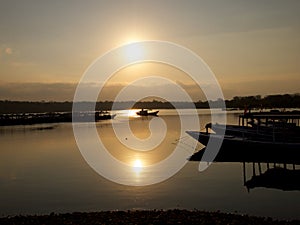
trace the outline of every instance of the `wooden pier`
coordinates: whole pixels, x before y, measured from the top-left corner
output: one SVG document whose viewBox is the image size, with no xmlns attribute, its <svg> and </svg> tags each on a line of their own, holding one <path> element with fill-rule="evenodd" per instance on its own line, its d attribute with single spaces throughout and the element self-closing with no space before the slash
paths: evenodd
<svg viewBox="0 0 300 225">
<path fill-rule="evenodd" d="M 72 122 L 92 122 L 102 120 L 113 119 L 115 115 L 111 115 L 110 113 L 106 112 L 98 111 L 94 111 L 96 112 L 75 112 L 72 117 L 72 112 L 57 112 L 35 113 L 30 113 L 8 114 L 4 114 L 0 115 L 0 126 L 23 125 L 27 125 L 47 123 L 51 123 Z"/>
</svg>

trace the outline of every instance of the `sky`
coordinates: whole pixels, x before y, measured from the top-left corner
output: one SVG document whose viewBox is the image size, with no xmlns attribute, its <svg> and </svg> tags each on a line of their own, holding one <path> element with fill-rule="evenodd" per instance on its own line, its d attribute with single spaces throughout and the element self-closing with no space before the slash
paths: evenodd
<svg viewBox="0 0 300 225">
<path fill-rule="evenodd" d="M 23 1 L 1 0 L 0 15 L 0 100 L 61 101 L 69 101 L 73 99 L 75 88 L 86 70 L 95 59 L 112 49 L 131 41 L 158 40 L 173 42 L 190 49 L 203 59 L 216 76 L 226 99 L 230 99 L 234 96 L 286 94 L 300 93 L 300 0 L 255 0 L 251 1 L 241 0 L 212 0 L 208 1 L 194 0 L 159 0 L 145 1 L 141 0 L 129 1 L 55 0 L 51 1 L 29 0 Z M 169 66 L 153 65 L 134 65 L 118 72 L 111 81 L 107 83 L 101 100 L 113 100 L 116 93 L 130 82 L 134 73 L 136 78 L 141 74 L 147 75 L 162 74 L 184 87 L 195 101 L 204 97 L 183 72 Z M 136 92 L 142 92 L 145 88 L 169 89 L 160 83 L 152 83 L 142 87 L 136 87 Z"/>
</svg>

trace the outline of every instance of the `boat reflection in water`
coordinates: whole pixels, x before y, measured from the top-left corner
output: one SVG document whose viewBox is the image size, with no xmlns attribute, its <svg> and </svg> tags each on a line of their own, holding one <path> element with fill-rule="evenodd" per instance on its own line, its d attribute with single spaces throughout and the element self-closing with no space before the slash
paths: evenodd
<svg viewBox="0 0 300 225">
<path fill-rule="evenodd" d="M 215 159 L 216 162 L 239 162 L 243 163 L 244 184 L 248 190 L 258 187 L 272 188 L 284 190 L 300 190 L 300 170 L 296 167 L 300 165 L 300 112 L 285 112 L 249 113 L 240 115 L 239 125 L 234 125 L 206 124 L 206 132 L 190 131 L 186 131 L 189 135 L 201 143 L 206 146 L 209 140 L 212 141 L 220 139 L 224 137 L 219 133 L 224 133 L 225 129 L 225 134 L 221 148 Z M 205 151 L 205 148 L 193 154 L 190 158 L 191 161 L 200 161 Z M 248 163 L 252 163 L 252 173 L 251 177 L 248 181 L 246 168 Z M 210 127 L 214 133 L 208 133 Z M 264 172 L 262 168 L 265 168 Z"/>
<path fill-rule="evenodd" d="M 248 190 L 260 187 L 270 188 L 277 189 L 285 191 L 291 191 L 300 190 L 300 171 L 295 164 L 284 164 L 282 165 L 274 163 L 273 165 L 269 163 L 262 164 L 262 163 L 252 163 L 252 175 L 250 179 L 247 178 L 247 174 L 245 162 L 243 164 L 243 168 L 244 186 L 246 186 Z M 263 169 L 266 165 L 265 172 Z M 256 164 L 257 164 L 258 168 L 257 172 Z"/>
</svg>

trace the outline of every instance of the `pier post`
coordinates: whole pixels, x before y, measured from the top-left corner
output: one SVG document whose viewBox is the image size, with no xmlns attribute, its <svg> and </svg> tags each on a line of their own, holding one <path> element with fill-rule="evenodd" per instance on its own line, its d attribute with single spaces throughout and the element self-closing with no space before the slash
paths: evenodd
<svg viewBox="0 0 300 225">
<path fill-rule="evenodd" d="M 255 162 L 253 162 L 253 176 L 256 176 L 255 167 Z"/>
<path fill-rule="evenodd" d="M 262 174 L 261 166 L 260 162 L 258 162 L 259 173 L 261 176 L 261 172 Z"/>
<path fill-rule="evenodd" d="M 246 182 L 246 169 L 245 162 L 243 162 L 243 176 L 244 186 Z"/>
</svg>

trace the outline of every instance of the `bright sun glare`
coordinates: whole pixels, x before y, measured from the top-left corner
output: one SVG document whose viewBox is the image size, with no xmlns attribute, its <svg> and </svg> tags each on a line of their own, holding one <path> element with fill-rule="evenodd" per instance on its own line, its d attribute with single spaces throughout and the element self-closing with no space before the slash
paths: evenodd
<svg viewBox="0 0 300 225">
<path fill-rule="evenodd" d="M 143 58 L 145 51 L 141 43 L 135 42 L 131 42 L 133 43 L 129 43 L 126 47 L 125 45 L 125 52 L 124 52 L 126 59 L 130 60 L 131 61 L 141 60 Z"/>
<path fill-rule="evenodd" d="M 138 159 L 134 161 L 133 166 L 135 168 L 141 168 L 142 167 L 142 163 L 141 160 Z"/>
<path fill-rule="evenodd" d="M 135 43 L 133 42 L 137 42 L 140 40 L 137 38 L 129 38 L 125 41 L 126 44 Z"/>
<path fill-rule="evenodd" d="M 140 110 L 136 110 L 132 109 L 130 110 L 128 110 L 127 116 L 130 117 L 139 117 L 136 113 Z"/>
<path fill-rule="evenodd" d="M 142 161 L 138 159 L 136 159 L 133 163 L 133 170 L 136 175 L 140 175 L 139 174 L 142 170 L 143 166 Z"/>
</svg>

